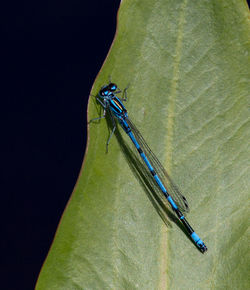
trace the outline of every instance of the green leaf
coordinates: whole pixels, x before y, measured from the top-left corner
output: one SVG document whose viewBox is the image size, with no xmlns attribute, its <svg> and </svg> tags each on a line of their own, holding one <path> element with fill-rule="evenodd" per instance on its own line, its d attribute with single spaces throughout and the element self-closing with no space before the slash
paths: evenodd
<svg viewBox="0 0 250 290">
<path fill-rule="evenodd" d="M 203 256 L 190 240 L 180 226 L 167 214 L 162 220 L 151 199 L 149 189 L 132 152 L 128 138 L 121 128 L 112 139 L 107 154 L 105 144 L 109 135 L 108 123 L 104 120 L 89 125 L 89 140 L 84 162 L 77 184 L 63 216 L 52 246 L 37 283 L 37 289 L 220 289 L 247 289 L 249 285 L 249 255 L 248 216 L 247 211 L 249 203 L 249 141 L 250 137 L 249 116 L 249 19 L 247 2 L 239 0 L 182 1 L 176 0 L 123 0 L 118 17 L 118 30 L 110 53 L 93 87 L 92 94 L 96 94 L 102 85 L 108 82 L 109 74 L 121 89 L 129 85 L 127 107 L 130 117 L 189 201 L 191 209 L 187 219 L 208 246 L 208 252 Z M 100 112 L 94 98 L 89 98 L 89 119 L 97 117 Z M 165 217 L 170 224 L 167 228 Z"/>
</svg>

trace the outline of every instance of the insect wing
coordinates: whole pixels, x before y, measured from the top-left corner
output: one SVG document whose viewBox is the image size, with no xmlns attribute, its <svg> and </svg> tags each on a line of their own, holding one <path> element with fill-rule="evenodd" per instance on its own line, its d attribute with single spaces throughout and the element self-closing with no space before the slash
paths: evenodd
<svg viewBox="0 0 250 290">
<path fill-rule="evenodd" d="M 189 211 L 188 201 L 175 184 L 164 168 L 163 166 L 155 155 L 150 148 L 136 127 L 131 121 L 131 120 L 127 118 L 126 120 L 139 144 L 142 150 L 143 151 L 150 162 L 156 173 L 159 177 L 163 183 L 166 189 L 169 194 L 174 200 L 175 202 L 182 211 L 187 212 Z M 161 195 L 163 195 L 165 200 L 166 199 L 165 195 L 161 192 Z"/>
</svg>

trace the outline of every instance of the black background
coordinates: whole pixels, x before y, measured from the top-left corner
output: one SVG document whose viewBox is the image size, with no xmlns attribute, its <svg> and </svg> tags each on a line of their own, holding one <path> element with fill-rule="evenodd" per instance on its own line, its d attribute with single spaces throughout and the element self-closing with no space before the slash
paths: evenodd
<svg viewBox="0 0 250 290">
<path fill-rule="evenodd" d="M 51 1 L 14 2 L 6 1 L 1 6 L 1 109 L 1 240 L 1 289 L 34 289 L 37 278 L 52 241 L 61 216 L 77 179 L 84 155 L 86 139 L 86 109 L 89 93 L 94 80 L 107 54 L 113 39 L 116 27 L 116 15 L 119 4 L 118 0 L 96 1 Z"/>
</svg>

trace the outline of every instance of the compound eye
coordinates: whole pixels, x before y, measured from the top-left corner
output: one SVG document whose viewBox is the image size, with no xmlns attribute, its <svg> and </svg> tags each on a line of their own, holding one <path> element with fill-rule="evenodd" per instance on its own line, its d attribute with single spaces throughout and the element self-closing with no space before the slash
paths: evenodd
<svg viewBox="0 0 250 290">
<path fill-rule="evenodd" d="M 108 95 L 108 91 L 106 91 L 108 90 L 104 91 L 104 95 L 107 96 Z"/>
<path fill-rule="evenodd" d="M 117 85 L 113 83 L 112 83 L 108 86 L 110 86 L 110 90 L 113 91 L 115 91 L 117 89 Z"/>
</svg>

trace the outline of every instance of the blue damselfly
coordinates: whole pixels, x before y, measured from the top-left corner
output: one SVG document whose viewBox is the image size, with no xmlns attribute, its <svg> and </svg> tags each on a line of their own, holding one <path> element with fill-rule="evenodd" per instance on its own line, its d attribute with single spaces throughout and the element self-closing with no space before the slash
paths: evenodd
<svg viewBox="0 0 250 290">
<path fill-rule="evenodd" d="M 150 148 L 136 127 L 129 118 L 127 111 L 123 103 L 127 99 L 126 88 L 124 91 L 122 98 L 117 97 L 117 93 L 121 93 L 116 84 L 110 83 L 102 87 L 97 96 L 97 100 L 102 106 L 104 110 L 103 116 L 91 120 L 91 121 L 98 120 L 105 117 L 107 112 L 110 114 L 113 126 L 113 128 L 107 143 L 107 149 L 111 138 L 116 128 L 116 124 L 115 120 L 116 118 L 123 129 L 130 138 L 135 146 L 141 157 L 151 174 L 157 187 L 159 188 L 161 193 L 171 206 L 173 211 L 175 212 L 178 218 L 182 223 L 191 238 L 202 253 L 207 252 L 207 247 L 195 232 L 184 216 L 182 212 L 187 212 L 189 208 L 186 198 L 181 193 L 178 188 L 173 182 L 160 162 Z"/>
</svg>

